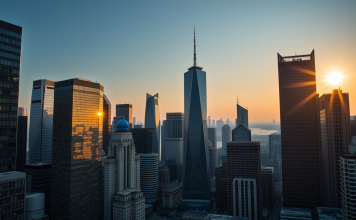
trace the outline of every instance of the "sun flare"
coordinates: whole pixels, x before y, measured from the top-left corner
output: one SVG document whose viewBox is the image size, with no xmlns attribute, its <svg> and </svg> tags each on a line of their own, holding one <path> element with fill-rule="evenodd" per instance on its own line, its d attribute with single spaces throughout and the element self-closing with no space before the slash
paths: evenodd
<svg viewBox="0 0 356 220">
<path fill-rule="evenodd" d="M 338 85 L 342 82 L 343 78 L 343 75 L 339 72 L 332 72 L 328 74 L 327 77 L 327 82 L 330 84 L 334 85 Z"/>
</svg>

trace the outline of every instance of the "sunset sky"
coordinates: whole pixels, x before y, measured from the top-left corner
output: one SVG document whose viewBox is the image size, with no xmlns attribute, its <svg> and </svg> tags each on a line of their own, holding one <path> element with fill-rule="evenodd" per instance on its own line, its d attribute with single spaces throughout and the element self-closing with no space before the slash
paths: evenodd
<svg viewBox="0 0 356 220">
<path fill-rule="evenodd" d="M 248 106 L 250 122 L 266 122 L 279 121 L 279 105 L 277 52 L 283 56 L 310 53 L 315 49 L 316 65 L 317 91 L 321 95 L 339 87 L 350 94 L 351 115 L 356 115 L 356 0 L 330 1 L 230 1 L 220 0 L 208 1 L 168 0 L 160 1 L 150 0 L 140 1 L 96 0 L 55 0 L 2 0 L 0 10 L 0 19 L 23 27 L 19 106 L 26 106 L 29 114 L 33 80 L 41 79 L 62 80 L 79 77 L 96 81 L 104 86 L 104 92 L 112 103 L 112 115 L 115 115 L 115 105 L 121 103 L 133 103 L 133 116 L 144 122 L 145 101 L 146 93 L 154 94 L 159 93 L 161 120 L 165 119 L 166 112 L 184 112 L 183 83 L 184 73 L 193 63 L 193 30 L 195 24 L 197 45 L 197 62 L 207 73 L 208 114 L 213 119 L 236 120 L 236 97 L 238 93 L 240 105 Z M 325 79 L 330 72 L 341 72 L 345 79 L 339 85 L 330 85 Z"/>
</svg>

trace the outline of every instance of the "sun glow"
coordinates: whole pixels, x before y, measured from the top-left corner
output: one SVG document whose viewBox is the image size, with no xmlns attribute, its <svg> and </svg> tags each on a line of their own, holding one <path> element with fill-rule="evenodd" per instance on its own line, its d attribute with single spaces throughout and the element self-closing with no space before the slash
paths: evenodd
<svg viewBox="0 0 356 220">
<path fill-rule="evenodd" d="M 326 76 L 327 83 L 328 82 L 330 84 L 335 85 L 339 85 L 342 81 L 344 77 L 343 76 L 340 72 L 332 72 L 330 73 Z"/>
</svg>

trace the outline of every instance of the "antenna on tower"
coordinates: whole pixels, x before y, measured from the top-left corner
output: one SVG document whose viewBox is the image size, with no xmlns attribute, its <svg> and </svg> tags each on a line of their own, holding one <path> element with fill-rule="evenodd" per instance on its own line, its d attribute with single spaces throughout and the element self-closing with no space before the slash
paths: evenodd
<svg viewBox="0 0 356 220">
<path fill-rule="evenodd" d="M 196 46 L 195 33 L 195 25 L 194 27 L 194 68 L 196 65 Z"/>
<path fill-rule="evenodd" d="M 239 104 L 238 96 L 238 92 L 237 94 L 237 99 L 236 103 Z"/>
</svg>

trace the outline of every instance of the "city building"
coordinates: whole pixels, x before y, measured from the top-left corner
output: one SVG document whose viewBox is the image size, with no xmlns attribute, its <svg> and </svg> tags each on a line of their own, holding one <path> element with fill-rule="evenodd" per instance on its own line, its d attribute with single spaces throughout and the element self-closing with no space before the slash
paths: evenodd
<svg viewBox="0 0 356 220">
<path fill-rule="evenodd" d="M 260 142 L 253 141 L 251 142 L 227 142 L 227 179 L 228 211 L 229 215 L 243 217 L 247 217 L 252 220 L 263 220 L 263 215 L 262 211 L 263 207 L 261 167 Z"/>
<path fill-rule="evenodd" d="M 343 220 L 343 214 L 342 209 L 338 208 L 321 207 L 317 207 L 318 217 L 319 220 Z"/>
<path fill-rule="evenodd" d="M 170 171 L 170 182 L 175 181 L 183 182 L 182 181 L 182 176 L 183 168 L 182 164 L 179 164 L 176 159 L 167 159 L 165 162 L 165 164 L 168 168 Z"/>
<path fill-rule="evenodd" d="M 53 112 L 57 112 L 53 115 L 53 133 L 52 156 L 51 193 L 51 218 L 60 219 L 98 219 L 100 215 L 100 197 L 102 181 L 102 137 L 103 119 L 102 115 L 103 109 L 103 86 L 85 79 L 76 78 L 62 81 L 55 83 L 54 102 Z"/>
<path fill-rule="evenodd" d="M 238 99 L 237 102 L 237 113 L 236 126 L 240 125 L 238 124 L 242 124 L 244 125 L 248 128 L 249 127 L 248 120 L 248 109 L 245 108 L 240 105 L 239 104 Z"/>
<path fill-rule="evenodd" d="M 0 88 L 2 88 L 2 92 L 0 96 L 1 115 L 0 124 L 0 132 L 1 136 L 0 145 L 0 173 L 3 172 L 14 171 L 16 168 L 16 138 L 18 101 L 20 70 L 20 63 L 22 39 L 22 27 L 8 23 L 4 21 L 0 20 L 0 50 L 1 48 L 0 57 Z"/>
<path fill-rule="evenodd" d="M 210 171 L 210 178 L 211 180 L 214 176 L 215 178 L 215 168 L 218 167 L 218 156 L 217 141 L 216 132 L 216 128 L 208 128 L 208 135 L 209 149 L 209 153 Z"/>
<path fill-rule="evenodd" d="M 282 163 L 281 144 L 281 134 L 278 132 L 276 132 L 269 135 L 269 149 L 268 151 L 269 155 L 268 162 L 268 166 L 273 167 L 274 169 L 275 177 L 275 181 L 277 182 L 281 182 L 282 180 Z"/>
<path fill-rule="evenodd" d="M 168 184 L 170 181 L 170 171 L 168 167 L 164 165 L 160 165 L 162 166 L 159 166 L 158 171 L 158 183 L 161 184 Z"/>
<path fill-rule="evenodd" d="M 146 100 L 145 119 L 145 128 L 152 128 L 156 129 L 156 134 L 157 144 L 153 150 L 152 153 L 157 153 L 158 155 L 159 161 L 161 160 L 161 156 L 160 139 L 160 126 L 161 128 L 160 121 L 160 115 L 158 99 L 158 93 L 153 96 L 147 93 L 146 96 Z"/>
<path fill-rule="evenodd" d="M 212 120 L 212 127 L 215 128 L 216 128 L 215 121 L 216 120 Z"/>
<path fill-rule="evenodd" d="M 145 153 L 145 154 L 149 153 L 153 153 L 157 147 L 156 129 L 152 128 L 133 128 L 131 130 L 136 149 L 136 153 Z"/>
<path fill-rule="evenodd" d="M 312 209 L 316 209 L 321 204 L 319 156 L 317 106 L 316 91 L 315 55 L 313 50 L 311 54 L 294 56 L 287 56 L 283 57 L 277 53 L 278 63 L 280 109 L 281 142 L 282 148 L 282 165 L 283 187 L 283 207 L 291 207 Z"/>
<path fill-rule="evenodd" d="M 30 123 L 29 138 L 29 163 L 52 163 L 52 142 L 53 120 L 53 111 L 54 97 L 55 81 L 52 80 L 42 79 L 33 81 L 33 85 L 31 103 Z"/>
<path fill-rule="evenodd" d="M 103 96 L 103 111 L 102 115 L 103 119 L 103 134 L 102 149 L 107 153 L 110 139 L 111 131 L 111 104 L 109 100 L 105 94 Z"/>
<path fill-rule="evenodd" d="M 243 124 L 241 123 L 235 127 L 232 131 L 232 141 L 251 141 L 251 130 Z"/>
<path fill-rule="evenodd" d="M 18 119 L 17 134 L 17 141 L 16 146 L 17 144 L 16 161 L 16 170 L 22 172 L 24 171 L 24 166 L 26 163 L 27 140 L 28 117 L 26 113 L 24 116 L 25 112 L 23 111 L 19 111 Z M 19 109 L 20 110 L 21 106 Z"/>
<path fill-rule="evenodd" d="M 115 121 L 115 126 L 119 120 L 124 116 L 125 118 L 129 123 L 129 128 L 133 128 L 133 124 L 132 126 L 133 120 L 133 113 L 132 115 L 133 108 L 132 104 L 117 104 L 116 107 L 116 113 L 117 121 Z"/>
<path fill-rule="evenodd" d="M 208 216 L 203 220 L 248 220 L 248 218 L 242 217 L 231 216 L 227 215 L 213 214 L 208 214 Z"/>
<path fill-rule="evenodd" d="M 145 204 L 145 220 L 151 220 L 153 217 L 153 205 L 151 204 Z"/>
<path fill-rule="evenodd" d="M 281 209 L 280 216 L 280 220 L 293 220 L 297 219 L 300 220 L 312 220 L 312 214 L 310 209 L 294 208 L 288 208 L 284 207 Z"/>
<path fill-rule="evenodd" d="M 105 159 L 104 163 L 105 175 L 104 200 L 104 220 L 145 220 L 145 198 L 140 189 L 140 156 L 135 151 L 135 146 L 132 134 L 129 129 L 129 124 L 125 119 L 123 115 L 122 118 L 117 124 L 116 131 L 112 132 L 108 150 L 108 155 Z"/>
<path fill-rule="evenodd" d="M 344 219 L 356 219 L 356 204 L 355 197 L 356 185 L 355 187 L 356 177 L 356 136 L 353 136 L 351 145 L 349 145 L 347 154 L 344 154 L 339 157 L 340 184 L 341 188 L 341 202 L 343 214 Z"/>
<path fill-rule="evenodd" d="M 45 194 L 43 193 L 26 193 L 25 200 L 25 220 L 48 220 L 49 218 L 50 217 L 46 214 L 45 213 Z"/>
<path fill-rule="evenodd" d="M 165 158 L 165 143 L 166 133 L 165 135 L 166 131 L 165 132 L 166 128 L 166 120 L 164 120 L 162 121 L 161 130 L 161 136 L 160 134 L 161 138 L 160 136 L 161 140 L 160 139 L 161 143 L 161 161 L 163 161 L 163 163 L 166 159 Z"/>
<path fill-rule="evenodd" d="M 351 134 L 352 136 L 356 136 L 356 116 L 350 116 L 350 122 L 351 130 Z"/>
<path fill-rule="evenodd" d="M 147 154 L 140 154 L 140 183 L 141 189 L 145 198 L 145 203 L 150 204 L 154 204 L 158 202 L 158 154 L 154 153 L 149 153 Z"/>
<path fill-rule="evenodd" d="M 26 192 L 31 193 L 44 193 L 45 195 L 45 211 L 44 209 L 45 214 L 50 215 L 51 209 L 51 169 L 52 165 L 50 164 L 42 163 L 39 163 L 35 164 L 26 164 L 24 167 L 24 171 L 26 174 Z"/>
<path fill-rule="evenodd" d="M 162 188 L 162 206 L 163 208 L 174 209 L 178 207 L 181 201 L 181 197 L 182 197 L 181 193 L 182 189 L 181 183 L 177 181 L 175 181 L 164 185 Z"/>
<path fill-rule="evenodd" d="M 227 164 L 223 162 L 222 166 L 216 168 L 215 171 L 215 175 L 216 195 L 216 208 L 220 209 L 227 210 L 228 205 L 227 204 Z"/>
<path fill-rule="evenodd" d="M 166 138 L 165 141 L 165 158 L 166 160 L 175 159 L 179 165 L 183 163 L 183 138 Z"/>
<path fill-rule="evenodd" d="M 27 113 L 27 107 L 18 107 L 18 116 L 28 116 Z"/>
<path fill-rule="evenodd" d="M 17 217 L 16 219 L 25 220 L 25 198 L 26 188 L 25 190 L 26 174 L 23 172 L 15 171 L 11 171 L 7 172 L 0 173 L 0 193 L 1 197 L 0 210 L 1 210 L 0 215 L 0 219 L 15 219 L 13 217 Z"/>
<path fill-rule="evenodd" d="M 133 117 L 133 126 L 136 125 L 136 117 Z"/>
<path fill-rule="evenodd" d="M 182 207 L 189 207 L 199 205 L 206 209 L 210 209 L 210 192 L 209 151 L 207 125 L 207 100 L 206 77 L 206 72 L 202 71 L 202 67 L 197 67 L 196 62 L 195 33 L 194 34 L 194 65 L 188 69 L 188 71 L 184 73 L 184 136 L 184 165 L 182 203 Z"/>
<path fill-rule="evenodd" d="M 172 113 L 166 113 L 166 132 L 165 137 L 168 138 L 183 138 L 183 134 L 184 130 L 183 131 L 184 125 L 184 113 L 180 112 L 176 112 Z"/>
<path fill-rule="evenodd" d="M 262 165 L 261 170 L 262 185 L 263 203 L 263 207 L 265 207 L 269 209 L 269 210 L 273 210 L 275 202 L 275 177 L 274 168 L 272 167 L 263 167 Z"/>
<path fill-rule="evenodd" d="M 349 93 L 344 93 L 339 89 L 334 89 L 331 94 L 325 94 L 320 97 L 320 126 L 321 130 L 322 160 L 322 182 L 323 202 L 326 207 L 332 207 L 336 208 L 341 207 L 341 191 L 340 182 L 339 161 L 339 157 L 343 154 L 348 152 L 348 146 L 351 140 L 350 125 L 350 118 L 349 97 Z"/>
<path fill-rule="evenodd" d="M 226 125 L 223 125 L 221 130 L 222 132 L 222 146 L 223 152 L 226 152 L 226 147 L 228 142 L 232 141 L 232 136 L 231 127 L 229 125 L 225 124 Z"/>
</svg>

